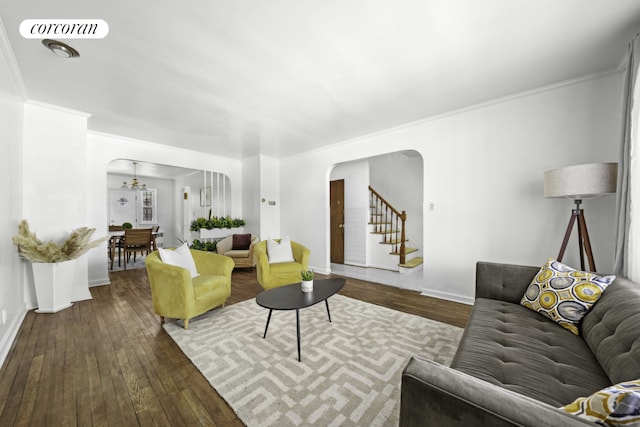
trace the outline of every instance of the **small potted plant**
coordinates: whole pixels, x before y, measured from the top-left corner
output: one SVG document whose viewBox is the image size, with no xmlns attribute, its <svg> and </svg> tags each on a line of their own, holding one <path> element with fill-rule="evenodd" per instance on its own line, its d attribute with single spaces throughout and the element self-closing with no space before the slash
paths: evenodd
<svg viewBox="0 0 640 427">
<path fill-rule="evenodd" d="M 312 292 L 313 290 L 313 285 L 314 271 L 310 269 L 308 270 L 302 270 L 301 273 L 301 277 L 302 281 L 301 284 L 301 288 L 302 292 Z"/>
<path fill-rule="evenodd" d="M 19 256 L 31 262 L 38 306 L 38 313 L 53 313 L 71 306 L 71 298 L 75 268 L 75 260 L 92 248 L 107 240 L 109 236 L 104 237 L 91 241 L 91 237 L 96 229 L 84 227 L 73 230 L 67 239 L 60 245 L 52 241 L 44 242 L 37 238 L 35 233 L 31 232 L 27 221 L 23 219 L 18 228 L 18 234 L 13 237 L 13 242 L 18 248 Z"/>
</svg>

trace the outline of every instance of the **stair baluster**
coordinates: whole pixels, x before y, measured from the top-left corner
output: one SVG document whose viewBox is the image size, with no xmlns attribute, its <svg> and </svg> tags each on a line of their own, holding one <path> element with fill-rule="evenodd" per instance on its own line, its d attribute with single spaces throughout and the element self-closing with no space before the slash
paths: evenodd
<svg viewBox="0 0 640 427">
<path fill-rule="evenodd" d="M 405 225 L 407 217 L 406 211 L 399 211 L 391 205 L 378 193 L 369 185 L 370 195 L 370 205 L 373 211 L 370 216 L 375 231 L 384 235 L 384 241 L 391 244 L 393 253 L 399 253 L 400 259 L 400 264 L 406 263 L 406 249 L 405 242 L 406 238 Z M 399 232 L 400 238 L 397 237 Z"/>
</svg>

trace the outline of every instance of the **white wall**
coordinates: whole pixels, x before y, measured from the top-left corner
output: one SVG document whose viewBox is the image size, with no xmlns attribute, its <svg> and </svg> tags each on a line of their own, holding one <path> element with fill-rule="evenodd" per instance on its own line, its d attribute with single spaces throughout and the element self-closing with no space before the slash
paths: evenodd
<svg viewBox="0 0 640 427">
<path fill-rule="evenodd" d="M 260 155 L 260 239 L 284 237 L 281 233 L 280 222 L 280 187 L 279 160 L 271 157 Z M 296 236 L 289 236 L 292 240 L 296 241 Z M 298 179 L 304 181 L 304 176 Z"/>
<path fill-rule="evenodd" d="M 88 191 L 88 224 L 104 233 L 108 230 L 107 212 L 107 165 L 113 160 L 123 158 L 160 164 L 200 170 L 214 170 L 227 175 L 232 183 L 232 192 L 230 201 L 232 217 L 242 217 L 242 208 L 241 203 L 242 185 L 241 162 L 227 158 L 177 148 L 165 145 L 95 132 L 89 132 L 86 142 L 88 173 L 87 180 L 89 189 L 104 189 L 104 191 Z M 90 285 L 109 284 L 107 256 L 105 251 L 94 250 L 89 253 L 89 269 L 88 273 Z"/>
<path fill-rule="evenodd" d="M 630 198 L 630 226 L 627 245 L 628 251 L 625 261 L 628 277 L 635 282 L 640 282 L 640 177 L 640 108 L 633 108 L 632 116 L 631 137 L 634 142 L 631 147 L 630 164 L 629 190 Z M 634 100 L 640 99 L 640 81 L 636 80 L 634 91 Z"/>
<path fill-rule="evenodd" d="M 572 205 L 568 200 L 543 199 L 543 170 L 571 164 L 616 161 L 619 140 L 621 78 L 619 72 L 546 88 L 349 141 L 325 148 L 280 160 L 281 204 L 281 225 L 283 234 L 295 235 L 311 249 L 310 265 L 329 270 L 329 186 L 330 170 L 334 164 L 402 150 L 417 150 L 424 160 L 423 200 L 435 202 L 435 211 L 424 214 L 424 263 L 422 291 L 431 295 L 468 302 L 474 298 L 475 263 L 479 260 L 534 265 L 542 265 L 546 259 L 557 255 Z M 611 271 L 613 255 L 614 201 L 612 196 L 585 201 L 584 206 L 598 271 Z M 578 266 L 577 243 L 568 248 L 563 261 Z"/>
<path fill-rule="evenodd" d="M 191 192 L 189 199 L 191 208 L 191 216 L 190 221 L 192 221 L 199 217 L 208 217 L 209 206 L 201 206 L 200 197 L 200 190 L 203 189 L 204 175 L 202 171 L 197 172 L 189 175 L 179 180 L 179 186 L 182 187 L 188 186 L 190 188 Z"/>
<path fill-rule="evenodd" d="M 245 232 L 255 234 L 262 240 L 282 237 L 280 233 L 280 199 L 279 160 L 268 156 L 259 155 L 244 159 L 242 164 L 244 183 L 244 192 L 242 196 L 243 208 L 245 215 L 243 219 L 246 221 Z M 289 236 L 295 241 L 295 236 Z"/>
<path fill-rule="evenodd" d="M 3 202 L 3 207 L 0 211 L 0 367 L 5 359 L 27 310 L 24 294 L 24 277 L 25 263 L 21 261 L 11 239 L 16 234 L 18 225 L 23 216 L 23 205 L 22 141 L 24 93 L 19 73 L 3 27 L 0 21 L 0 147 L 2 151 L 0 158 L 0 198 Z"/>
<path fill-rule="evenodd" d="M 244 185 L 244 190 L 242 194 L 243 218 L 246 221 L 245 232 L 254 234 L 260 237 L 261 233 L 260 226 L 261 203 L 260 168 L 260 156 L 254 156 L 242 160 L 242 173 Z"/>
<path fill-rule="evenodd" d="M 23 149 L 23 215 L 28 221 L 31 229 L 44 241 L 52 240 L 61 243 L 67 238 L 72 230 L 87 225 L 87 194 L 91 187 L 87 185 L 86 139 L 88 114 L 44 104 L 27 102 L 24 110 Z M 87 275 L 87 255 L 82 255 L 76 263 L 72 302 L 91 298 L 88 288 Z M 27 279 L 28 302 L 32 308 L 37 306 L 32 274 L 28 268 Z M 105 234 L 98 232 L 93 237 L 100 237 Z M 91 252 L 99 252 L 97 248 Z"/>
</svg>

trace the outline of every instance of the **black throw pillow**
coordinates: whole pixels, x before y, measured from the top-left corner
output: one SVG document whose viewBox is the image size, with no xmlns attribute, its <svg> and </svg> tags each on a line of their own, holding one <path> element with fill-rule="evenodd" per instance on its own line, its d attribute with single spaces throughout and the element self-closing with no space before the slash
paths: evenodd
<svg viewBox="0 0 640 427">
<path fill-rule="evenodd" d="M 251 234 L 233 234 L 232 239 L 232 250 L 248 250 L 250 246 L 251 242 Z"/>
</svg>

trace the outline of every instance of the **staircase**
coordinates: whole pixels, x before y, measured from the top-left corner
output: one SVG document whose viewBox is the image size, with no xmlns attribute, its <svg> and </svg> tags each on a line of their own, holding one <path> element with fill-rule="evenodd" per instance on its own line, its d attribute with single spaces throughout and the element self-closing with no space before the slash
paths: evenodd
<svg viewBox="0 0 640 427">
<path fill-rule="evenodd" d="M 412 272 L 421 269 L 423 262 L 423 258 L 419 256 L 419 252 L 417 248 L 407 246 L 408 240 L 406 236 L 406 225 L 407 215 L 405 211 L 400 212 L 390 204 L 375 190 L 369 185 L 370 217 L 369 223 L 371 234 L 380 236 L 379 244 L 390 246 L 388 254 L 396 259 L 397 269 L 402 273 Z"/>
</svg>

